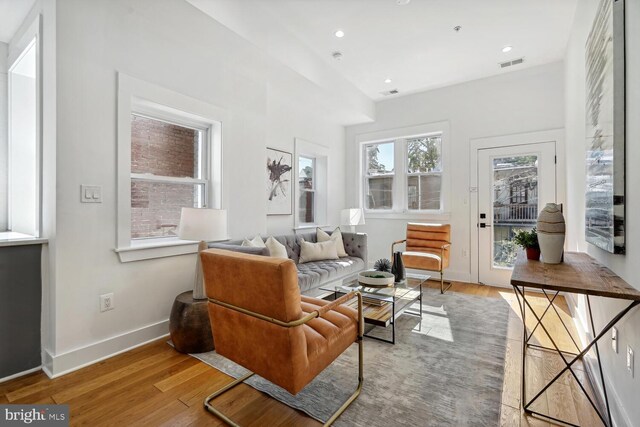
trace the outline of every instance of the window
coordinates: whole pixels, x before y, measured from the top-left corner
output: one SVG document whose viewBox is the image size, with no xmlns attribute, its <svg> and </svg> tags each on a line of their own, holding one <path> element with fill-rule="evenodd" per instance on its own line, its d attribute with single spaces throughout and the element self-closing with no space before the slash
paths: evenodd
<svg viewBox="0 0 640 427">
<path fill-rule="evenodd" d="M 299 162 L 298 160 L 299 170 L 298 182 L 299 188 L 299 223 L 304 224 L 315 223 L 315 205 L 314 201 L 315 195 L 315 159 L 313 158 L 303 156 L 299 156 Z"/>
<path fill-rule="evenodd" d="M 442 162 L 441 149 L 442 143 L 440 134 L 435 136 L 427 136 L 409 139 L 406 140 L 406 149 L 407 172 L 408 177 L 407 182 L 407 209 L 412 210 L 440 210 L 441 204 L 442 172 Z"/>
<path fill-rule="evenodd" d="M 365 205 L 367 209 L 392 209 L 393 205 L 394 161 L 394 142 L 378 143 L 365 145 L 365 158 L 366 190 Z"/>
<path fill-rule="evenodd" d="M 396 130 L 389 130 L 356 136 L 361 145 L 362 167 L 361 196 L 362 204 L 367 212 L 384 214 L 423 213 L 448 216 L 446 209 L 448 205 L 448 150 L 447 143 L 449 126 L 448 121 L 405 128 L 406 136 L 395 136 Z"/>
<path fill-rule="evenodd" d="M 114 250 L 119 256 L 121 262 L 126 262 L 193 253 L 197 252 L 197 243 L 178 239 L 176 232 L 182 207 L 205 207 L 222 209 L 222 157 L 223 123 L 227 117 L 226 111 L 210 104 L 118 72 L 117 138 L 117 246 Z"/>
<path fill-rule="evenodd" d="M 207 169 L 206 129 L 198 129 L 132 113 L 131 122 L 131 239 L 166 237 L 175 237 L 182 207 L 207 207 L 208 179 Z"/>
<path fill-rule="evenodd" d="M 298 184 L 295 190 L 295 204 L 294 229 L 302 229 L 327 225 L 328 193 L 329 176 L 328 169 L 329 149 L 325 146 L 299 138 L 295 138 L 295 155 L 294 164 L 298 164 Z"/>
</svg>

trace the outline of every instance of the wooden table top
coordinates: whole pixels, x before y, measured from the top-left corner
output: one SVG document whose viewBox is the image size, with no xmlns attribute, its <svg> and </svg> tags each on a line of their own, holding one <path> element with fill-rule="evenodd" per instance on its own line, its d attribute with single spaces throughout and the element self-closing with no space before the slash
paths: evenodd
<svg viewBox="0 0 640 427">
<path fill-rule="evenodd" d="M 610 270 L 585 253 L 579 252 L 566 252 L 564 256 L 564 262 L 559 264 L 546 264 L 539 261 L 527 260 L 525 252 L 521 251 L 518 255 L 511 278 L 511 285 L 517 286 L 597 296 L 640 301 L 640 290 L 634 288 Z"/>
</svg>

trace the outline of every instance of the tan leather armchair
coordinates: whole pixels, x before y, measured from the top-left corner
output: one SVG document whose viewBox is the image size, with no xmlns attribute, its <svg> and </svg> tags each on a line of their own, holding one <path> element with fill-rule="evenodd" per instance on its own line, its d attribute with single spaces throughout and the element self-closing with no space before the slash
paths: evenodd
<svg viewBox="0 0 640 427">
<path fill-rule="evenodd" d="M 353 292 L 331 302 L 315 298 L 301 296 L 297 280 L 297 271 L 294 261 L 239 253 L 216 249 L 200 252 L 208 302 L 208 309 L 217 353 L 252 371 L 205 398 L 204 404 L 207 410 L 213 413 L 230 425 L 236 424 L 210 404 L 213 399 L 247 379 L 255 373 L 295 395 L 310 382 L 352 344 L 357 341 L 359 347 L 359 364 L 358 385 L 355 391 L 325 425 L 330 425 L 359 395 L 363 380 L 363 342 L 364 325 L 362 313 L 362 299 L 360 293 Z M 355 297 L 359 300 L 357 310 L 342 304 Z"/>
<path fill-rule="evenodd" d="M 451 283 L 443 280 L 443 271 L 449 267 L 451 230 L 450 224 L 441 224 L 407 223 L 406 239 L 393 242 L 391 249 L 392 259 L 396 245 L 405 243 L 405 250 L 402 254 L 402 260 L 406 268 L 439 272 L 440 276 L 440 281 L 441 293 L 443 293 L 451 287 Z M 449 285 L 444 289 L 445 283 Z"/>
</svg>

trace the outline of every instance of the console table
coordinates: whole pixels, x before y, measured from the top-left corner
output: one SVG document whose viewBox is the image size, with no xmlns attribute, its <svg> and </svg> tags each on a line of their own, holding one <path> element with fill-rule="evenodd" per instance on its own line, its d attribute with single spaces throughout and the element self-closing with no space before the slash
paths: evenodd
<svg viewBox="0 0 640 427">
<path fill-rule="evenodd" d="M 511 282 L 518 300 L 523 321 L 522 378 L 522 404 L 525 412 L 573 426 L 578 425 L 533 410 L 531 406 L 539 397 L 567 371 L 571 373 L 582 391 L 606 427 L 612 425 L 611 414 L 597 340 L 606 335 L 609 330 L 633 308 L 640 303 L 640 291 L 631 286 L 611 271 L 598 263 L 586 253 L 567 252 L 564 256 L 564 262 L 560 264 L 547 264 L 537 261 L 527 260 L 524 251 L 518 255 L 511 278 Z M 572 293 L 585 295 L 587 304 L 590 324 L 594 337 L 584 348 L 580 347 L 573 338 L 558 312 L 554 302 L 560 292 Z M 534 347 L 552 351 L 558 354 L 566 366 L 556 375 L 530 400 L 526 400 L 526 377 L 525 372 L 527 347 Z M 602 383 L 605 412 L 592 400 L 572 368 L 576 362 L 584 357 L 593 348 L 595 352 L 600 379 Z M 610 320 L 598 334 L 596 331 L 592 314 L 590 296 L 606 297 L 630 301 L 628 305 Z M 577 353 L 561 351 L 542 321 L 550 309 L 554 310 L 577 349 Z M 526 288 L 542 291 L 548 300 L 548 305 L 540 317 L 534 310 L 527 299 Z M 538 327 L 542 328 L 552 344 L 552 348 L 540 346 L 529 342 Z M 525 318 L 527 306 L 536 323 L 530 334 L 528 333 Z"/>
</svg>

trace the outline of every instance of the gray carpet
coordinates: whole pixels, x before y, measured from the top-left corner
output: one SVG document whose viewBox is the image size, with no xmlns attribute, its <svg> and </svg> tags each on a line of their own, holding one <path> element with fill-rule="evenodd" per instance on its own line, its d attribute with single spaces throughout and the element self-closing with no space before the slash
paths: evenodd
<svg viewBox="0 0 640 427">
<path fill-rule="evenodd" d="M 339 426 L 387 426 L 391 425 L 434 426 L 497 426 L 499 422 L 509 307 L 503 299 L 485 298 L 451 292 L 444 295 L 432 289 L 425 289 L 422 321 L 416 317 L 404 315 L 398 319 L 396 327 L 396 344 L 392 345 L 365 338 L 364 387 L 359 397 L 335 423 Z M 300 393 L 294 396 L 257 376 L 251 378 L 246 382 L 253 387 L 323 422 L 345 401 L 357 386 L 357 346 L 354 344 Z M 242 375 L 246 370 L 214 352 L 192 355 L 204 362 L 236 378 Z M 383 335 L 390 333 L 390 329 L 377 328 L 370 334 Z"/>
</svg>

